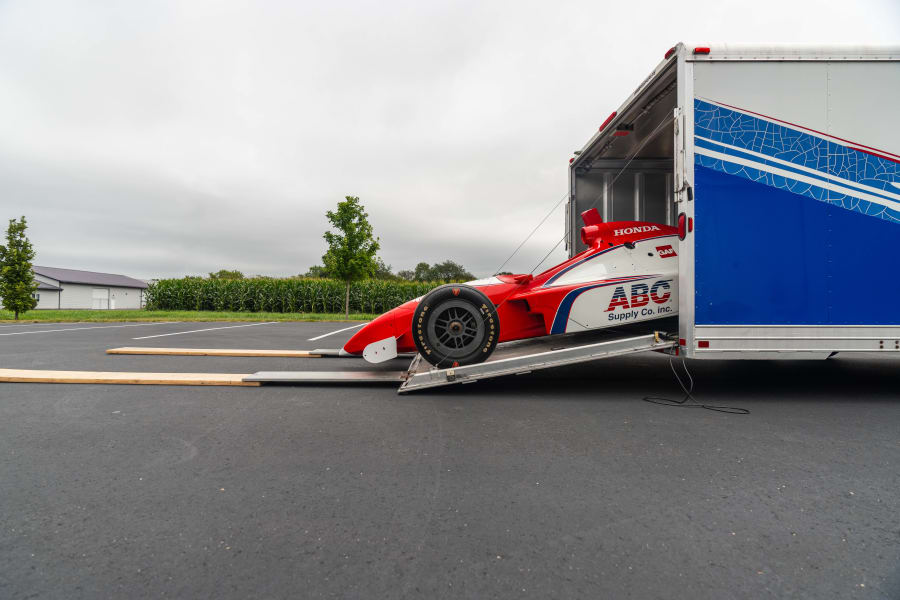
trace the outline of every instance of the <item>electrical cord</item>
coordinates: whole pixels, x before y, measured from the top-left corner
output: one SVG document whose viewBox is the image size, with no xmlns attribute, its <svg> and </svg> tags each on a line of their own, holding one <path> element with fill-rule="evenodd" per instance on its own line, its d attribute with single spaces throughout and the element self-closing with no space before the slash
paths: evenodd
<svg viewBox="0 0 900 600">
<path fill-rule="evenodd" d="M 682 378 L 675 369 L 673 359 L 670 355 L 669 364 L 675 378 L 685 395 L 681 400 L 677 400 L 663 397 L 646 396 L 642 400 L 647 402 L 664 406 L 691 408 L 699 408 L 728 414 L 745 415 L 750 414 L 749 410 L 744 408 L 736 407 L 702 404 L 693 396 L 694 380 L 689 371 L 683 357 L 681 361 L 688 383 L 687 387 Z"/>
</svg>

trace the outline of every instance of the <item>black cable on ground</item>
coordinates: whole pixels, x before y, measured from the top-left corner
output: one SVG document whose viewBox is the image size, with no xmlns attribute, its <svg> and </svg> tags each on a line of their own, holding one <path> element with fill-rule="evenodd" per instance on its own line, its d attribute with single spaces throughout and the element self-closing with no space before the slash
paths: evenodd
<svg viewBox="0 0 900 600">
<path fill-rule="evenodd" d="M 685 395 L 681 400 L 676 400 L 668 398 L 648 396 L 643 398 L 643 401 L 664 406 L 668 406 L 690 408 L 699 408 L 729 414 L 745 415 L 750 414 L 749 410 L 744 408 L 703 404 L 698 401 L 692 394 L 694 386 L 694 381 L 683 358 L 682 359 L 682 366 L 688 381 L 687 387 L 682 378 L 675 369 L 672 357 L 669 357 L 669 364 L 675 378 Z"/>
</svg>

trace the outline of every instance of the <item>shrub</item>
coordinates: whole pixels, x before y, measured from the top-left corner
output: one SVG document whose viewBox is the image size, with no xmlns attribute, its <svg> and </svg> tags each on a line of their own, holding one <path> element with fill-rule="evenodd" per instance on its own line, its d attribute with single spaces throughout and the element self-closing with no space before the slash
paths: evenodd
<svg viewBox="0 0 900 600">
<path fill-rule="evenodd" d="M 251 312 L 316 313 L 338 313 L 344 310 L 345 283 L 339 280 L 302 278 L 279 279 L 271 278 L 227 279 L 205 279 L 197 277 L 187 277 L 179 279 L 163 279 L 151 284 L 146 292 L 148 310 L 195 310 Z M 409 300 L 422 296 L 441 283 L 396 281 L 368 279 L 352 283 L 350 289 L 350 312 L 378 314 L 385 312 Z"/>
</svg>

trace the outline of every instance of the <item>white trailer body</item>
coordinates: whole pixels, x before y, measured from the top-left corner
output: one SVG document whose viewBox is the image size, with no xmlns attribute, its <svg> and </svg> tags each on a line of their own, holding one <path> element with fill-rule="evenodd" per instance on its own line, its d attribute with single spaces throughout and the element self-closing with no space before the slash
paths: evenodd
<svg viewBox="0 0 900 600">
<path fill-rule="evenodd" d="M 860 351 L 900 352 L 900 114 L 900 47 L 864 47 L 840 48 L 692 46 L 678 44 L 571 161 L 569 210 L 566 223 L 570 255 L 578 252 L 579 213 L 595 206 L 606 220 L 637 219 L 679 225 L 685 235 L 679 246 L 679 341 L 682 354 L 696 358 L 825 358 L 835 352 Z"/>
</svg>

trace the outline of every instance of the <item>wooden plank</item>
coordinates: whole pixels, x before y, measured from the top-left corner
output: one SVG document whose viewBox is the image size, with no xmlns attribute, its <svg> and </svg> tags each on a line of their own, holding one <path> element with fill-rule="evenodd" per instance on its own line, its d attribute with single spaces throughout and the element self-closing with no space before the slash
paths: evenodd
<svg viewBox="0 0 900 600">
<path fill-rule="evenodd" d="M 207 349 L 185 348 L 160 348 L 138 347 L 120 347 L 106 350 L 106 354 L 121 355 L 155 355 L 178 356 L 214 356 L 237 357 L 278 357 L 301 358 L 319 358 L 321 354 L 303 350 L 278 350 L 256 349 Z"/>
<path fill-rule="evenodd" d="M 39 383 L 113 384 L 154 385 L 194 385 L 217 386 L 259 386 L 260 382 L 246 382 L 242 380 L 250 374 L 210 373 L 154 373 L 120 372 L 70 371 L 0 369 L 0 382 Z"/>
</svg>

